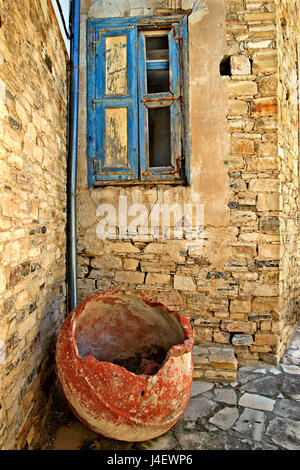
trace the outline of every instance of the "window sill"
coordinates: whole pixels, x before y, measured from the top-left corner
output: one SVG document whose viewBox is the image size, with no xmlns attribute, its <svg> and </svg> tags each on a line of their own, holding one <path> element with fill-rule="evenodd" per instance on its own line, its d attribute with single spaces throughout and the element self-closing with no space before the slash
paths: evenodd
<svg viewBox="0 0 300 470">
<path fill-rule="evenodd" d="M 146 181 L 109 181 L 97 182 L 92 186 L 88 189 L 98 189 L 102 188 L 106 186 L 123 186 L 121 187 L 127 186 L 125 187 L 134 186 L 148 186 L 167 185 L 183 185 L 187 186 L 187 184 L 186 180 L 181 179 L 170 181 L 169 181 L 162 179 L 160 180 L 156 179 L 158 180 Z"/>
</svg>

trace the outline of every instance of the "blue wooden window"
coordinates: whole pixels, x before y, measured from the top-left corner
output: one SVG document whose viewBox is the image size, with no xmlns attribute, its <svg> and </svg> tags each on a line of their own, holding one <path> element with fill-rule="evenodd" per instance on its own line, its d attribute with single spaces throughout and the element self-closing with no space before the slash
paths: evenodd
<svg viewBox="0 0 300 470">
<path fill-rule="evenodd" d="M 176 18 L 140 18 L 88 20 L 87 35 L 88 40 L 87 63 L 87 116 L 88 120 L 87 131 L 88 142 L 87 146 L 89 186 L 103 184 L 129 182 L 183 182 L 189 180 L 188 148 L 184 140 L 185 128 L 182 115 L 183 97 L 183 62 L 182 51 L 187 49 L 187 18 L 182 19 Z"/>
</svg>

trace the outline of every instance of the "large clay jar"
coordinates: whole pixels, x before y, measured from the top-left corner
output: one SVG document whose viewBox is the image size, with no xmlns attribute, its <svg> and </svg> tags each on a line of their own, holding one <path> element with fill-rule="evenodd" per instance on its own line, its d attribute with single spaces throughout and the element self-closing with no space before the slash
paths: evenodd
<svg viewBox="0 0 300 470">
<path fill-rule="evenodd" d="M 57 342 L 56 362 L 59 381 L 70 408 L 83 423 L 98 433 L 113 439 L 134 442 L 152 439 L 168 431 L 176 422 L 187 406 L 189 400 L 193 373 L 192 349 L 193 345 L 193 333 L 188 319 L 171 311 L 162 304 L 154 303 L 142 295 L 127 293 L 123 291 L 98 293 L 81 304 L 68 316 L 63 325 Z"/>
</svg>

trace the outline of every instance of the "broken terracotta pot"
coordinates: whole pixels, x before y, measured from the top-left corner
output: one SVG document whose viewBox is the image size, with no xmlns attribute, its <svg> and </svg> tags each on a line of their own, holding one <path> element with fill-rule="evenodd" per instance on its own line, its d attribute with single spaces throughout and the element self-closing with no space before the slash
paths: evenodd
<svg viewBox="0 0 300 470">
<path fill-rule="evenodd" d="M 63 391 L 71 409 L 82 422 L 96 432 L 113 439 L 132 442 L 142 441 L 154 438 L 167 432 L 176 422 L 184 411 L 189 401 L 193 372 L 192 348 L 193 344 L 193 333 L 188 319 L 171 311 L 162 304 L 154 303 L 144 296 L 118 291 L 97 294 L 81 304 L 68 316 L 63 325 L 57 342 L 56 361 L 58 377 Z"/>
</svg>

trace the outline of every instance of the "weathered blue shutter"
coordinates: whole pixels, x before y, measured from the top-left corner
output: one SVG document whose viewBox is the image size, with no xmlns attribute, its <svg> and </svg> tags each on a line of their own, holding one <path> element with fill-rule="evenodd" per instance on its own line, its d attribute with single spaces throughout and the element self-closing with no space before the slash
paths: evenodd
<svg viewBox="0 0 300 470">
<path fill-rule="evenodd" d="M 137 30 L 135 25 L 109 28 L 90 22 L 88 26 L 88 89 L 87 97 L 88 119 L 88 172 L 89 186 L 99 182 L 133 180 L 138 178 L 138 130 L 137 77 Z"/>
<path fill-rule="evenodd" d="M 184 159 L 184 167 L 186 182 L 190 184 L 190 165 L 191 145 L 190 134 L 191 136 L 190 125 L 189 92 L 189 50 L 188 27 L 188 16 L 185 16 L 175 27 L 178 39 L 181 44 L 181 62 L 180 66 L 182 87 L 181 95 L 182 93 L 181 126 L 183 138 L 182 139 L 182 144 Z"/>
<path fill-rule="evenodd" d="M 171 180 L 182 179 L 184 176 L 184 159 L 182 142 L 183 138 L 183 134 L 181 110 L 182 101 L 181 86 L 180 41 L 184 36 L 185 26 L 179 23 L 173 24 L 168 34 L 169 48 L 169 60 L 170 88 L 170 92 L 157 93 L 151 94 L 147 93 L 147 67 L 145 39 L 143 33 L 139 33 L 139 92 L 140 158 L 140 162 L 141 180 Z M 169 165 L 164 167 L 151 167 L 149 153 L 149 109 L 160 107 L 169 108 L 170 112 L 170 132 L 171 154 L 171 161 Z M 152 67 L 159 67 L 159 65 L 151 64 Z"/>
</svg>

